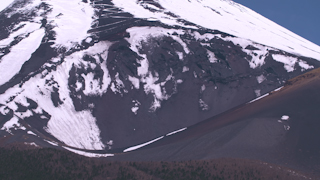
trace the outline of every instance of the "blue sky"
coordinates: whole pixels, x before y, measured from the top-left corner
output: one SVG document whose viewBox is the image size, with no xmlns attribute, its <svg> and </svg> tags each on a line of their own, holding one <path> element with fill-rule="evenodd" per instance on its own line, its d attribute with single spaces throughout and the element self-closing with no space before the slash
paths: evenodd
<svg viewBox="0 0 320 180">
<path fill-rule="evenodd" d="M 280 25 L 301 36 L 316 44 L 320 45 L 320 0 L 232 0 L 243 5 L 255 11 Z"/>
</svg>

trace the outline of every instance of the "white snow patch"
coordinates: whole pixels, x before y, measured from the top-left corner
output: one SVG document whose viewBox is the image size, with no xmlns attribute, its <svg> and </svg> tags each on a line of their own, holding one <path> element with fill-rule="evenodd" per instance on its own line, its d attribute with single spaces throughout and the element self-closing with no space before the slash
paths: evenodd
<svg viewBox="0 0 320 180">
<path fill-rule="evenodd" d="M 37 102 L 38 106 L 35 112 L 41 115 L 45 111 L 51 116 L 45 129 L 47 132 L 51 134 L 59 140 L 69 146 L 93 150 L 104 149 L 105 145 L 101 142 L 100 135 L 100 131 L 96 123 L 96 119 L 92 115 L 90 110 L 76 111 L 72 100 L 69 95 L 70 91 L 68 88 L 68 84 L 69 72 L 74 64 L 81 64 L 82 58 L 84 53 L 89 53 L 91 49 L 97 52 L 104 53 L 107 46 L 102 50 L 104 51 L 93 48 L 83 51 L 78 52 L 66 57 L 64 62 L 57 66 L 56 71 L 48 72 L 43 78 L 43 74 L 39 74 L 31 78 L 20 87 L 17 85 L 9 89 L 3 94 L 0 95 L 1 103 L 5 103 L 10 109 L 15 110 L 17 109 L 16 103 L 20 103 L 23 104 L 27 97 Z M 51 99 L 52 86 L 58 87 L 60 99 L 63 99 L 63 103 L 59 107 L 55 107 L 52 102 Z M 100 92 L 105 92 L 111 80 L 108 71 L 106 73 L 105 68 L 102 62 L 101 66 L 104 71 L 104 77 L 103 86 Z M 52 77 L 56 82 L 53 86 L 45 81 L 51 81 Z M 14 100 L 8 103 L 6 103 L 12 95 L 16 96 Z M 22 114 L 16 113 L 16 117 Z M 100 48 L 99 44 L 96 48 Z"/>
<path fill-rule="evenodd" d="M 31 117 L 33 114 L 31 110 L 28 110 L 25 112 L 16 113 L 16 117 L 17 116 L 21 119 L 25 119 L 27 117 Z"/>
<path fill-rule="evenodd" d="M 34 132 L 30 131 L 27 131 L 27 135 L 28 134 L 32 135 L 37 136 Z"/>
<path fill-rule="evenodd" d="M 187 127 L 185 128 L 183 128 L 172 132 L 167 134 L 166 136 L 169 136 L 183 131 L 187 129 Z"/>
<path fill-rule="evenodd" d="M 132 107 L 131 110 L 136 116 L 138 109 L 139 111 L 139 107 Z"/>
<path fill-rule="evenodd" d="M 76 83 L 76 91 L 78 92 L 82 87 L 82 82 L 81 84 L 78 80 Z"/>
<path fill-rule="evenodd" d="M 140 61 L 140 67 L 137 68 L 137 71 L 139 76 L 143 76 L 147 74 L 149 69 L 149 63 L 145 55 L 144 56 L 143 55 L 144 59 Z"/>
<path fill-rule="evenodd" d="M 0 113 L 3 115 L 7 115 L 10 111 L 10 109 L 8 107 L 4 106 L 0 106 Z"/>
<path fill-rule="evenodd" d="M 276 49 L 269 47 L 264 46 L 256 43 L 250 40 L 236 37 L 228 37 L 222 38 L 221 35 L 219 35 L 222 39 L 233 42 L 235 45 L 239 45 L 242 47 L 242 51 L 247 53 L 248 55 L 252 57 L 252 59 L 247 61 L 249 61 L 249 63 L 250 67 L 254 69 L 258 67 L 260 67 L 265 63 L 265 59 L 268 54 L 268 50 L 276 50 Z M 258 49 L 256 50 L 251 50 L 245 48 L 249 45 L 253 46 Z"/>
<path fill-rule="evenodd" d="M 100 94 L 100 89 L 101 89 L 99 80 L 98 79 L 94 79 L 94 75 L 91 71 L 90 73 L 86 74 L 88 75 L 82 74 L 83 79 L 84 77 L 85 83 L 85 89 L 83 91 L 84 94 L 88 96 L 91 95 Z M 82 84 L 81 85 L 82 87 Z M 78 85 L 77 86 L 78 88 Z"/>
<path fill-rule="evenodd" d="M 259 84 L 260 84 L 267 79 L 266 78 L 264 75 L 259 75 L 261 76 L 257 76 L 256 78 Z"/>
<path fill-rule="evenodd" d="M 154 96 L 154 100 L 150 108 L 150 112 L 154 112 L 159 108 L 161 107 L 161 102 L 155 97 Z"/>
<path fill-rule="evenodd" d="M 138 78 L 129 76 L 128 78 L 130 82 L 131 80 L 132 85 L 136 88 L 134 89 L 139 89 L 140 87 L 140 80 Z"/>
<path fill-rule="evenodd" d="M 307 62 L 300 60 L 299 62 L 299 66 L 303 69 L 301 69 L 302 72 L 309 69 L 313 69 L 314 67 L 314 66 L 307 64 Z"/>
<path fill-rule="evenodd" d="M 176 51 L 176 53 L 179 57 L 180 60 L 183 60 L 183 53 L 178 51 Z"/>
<path fill-rule="evenodd" d="M 165 137 L 163 136 L 160 137 L 145 143 L 135 146 L 125 149 L 123 152 L 127 152 L 131 151 L 136 150 L 143 147 L 155 142 Z"/>
<path fill-rule="evenodd" d="M 38 147 L 39 147 L 35 142 L 31 142 L 31 143 L 26 142 L 23 144 L 28 145 Z"/>
<path fill-rule="evenodd" d="M 161 107 L 161 103 L 160 102 L 169 98 L 169 96 L 164 93 L 166 92 L 162 92 L 161 87 L 161 83 L 156 83 L 159 79 L 160 78 L 156 76 L 155 78 L 152 74 L 153 73 L 148 73 L 148 76 L 144 77 L 142 80 L 143 83 L 145 83 L 144 86 L 144 90 L 146 94 L 152 93 L 153 95 L 154 93 L 154 101 L 150 109 L 151 111 L 155 111 L 157 109 Z"/>
<path fill-rule="evenodd" d="M 142 104 L 137 100 L 136 100 L 131 101 L 135 104 L 134 105 L 131 109 L 132 112 L 136 115 L 139 109 L 139 106 Z"/>
<path fill-rule="evenodd" d="M 19 119 L 19 118 L 15 116 L 13 117 L 8 121 L 5 123 L 1 129 L 2 130 L 4 130 L 10 133 L 11 133 L 11 130 L 9 129 L 16 128 L 17 128 L 21 126 L 19 122 L 18 123 Z"/>
<path fill-rule="evenodd" d="M 274 92 L 281 90 L 284 86 L 282 86 L 274 90 Z"/>
<path fill-rule="evenodd" d="M 124 83 L 120 80 L 119 75 L 119 74 L 118 72 L 115 76 L 115 80 L 111 85 L 110 87 L 111 89 L 114 93 L 118 93 L 122 95 L 123 95 L 121 91 L 121 89 L 124 89 L 125 88 Z"/>
<path fill-rule="evenodd" d="M 208 50 L 207 51 L 207 52 L 210 63 L 214 63 L 218 62 L 218 59 L 216 58 L 214 53 Z"/>
<path fill-rule="evenodd" d="M 256 97 L 260 97 L 261 95 L 261 91 L 262 90 L 258 89 L 254 91 L 256 95 Z"/>
<path fill-rule="evenodd" d="M 179 79 L 177 81 L 178 85 L 179 84 L 183 83 L 183 80 Z"/>
<path fill-rule="evenodd" d="M 281 120 L 289 120 L 289 116 L 287 115 L 283 115 L 281 118 Z"/>
<path fill-rule="evenodd" d="M 115 155 L 113 154 L 104 154 L 94 153 L 86 152 L 79 150 L 77 150 L 63 146 L 62 147 L 67 150 L 77 154 L 80 155 L 88 157 L 100 158 L 103 157 L 110 157 Z"/>
<path fill-rule="evenodd" d="M 11 52 L 3 57 L 2 58 L 0 62 L 0 72 L 4 72 L 6 73 L 1 73 L 0 80 L 0 85 L 2 85 L 7 82 L 17 74 L 20 70 L 23 64 L 30 59 L 32 53 L 36 51 L 40 45 L 43 37 L 44 37 L 45 33 L 44 29 L 40 29 L 36 31 L 35 31 L 29 35 L 29 37 L 21 41 L 16 45 L 11 48 Z"/>
<path fill-rule="evenodd" d="M 45 141 L 50 144 L 54 146 L 58 146 L 58 143 L 47 140 L 44 139 L 44 141 Z"/>
<path fill-rule="evenodd" d="M 182 72 L 186 72 L 190 70 L 189 69 L 186 65 L 185 67 L 184 65 L 183 70 Z"/>
<path fill-rule="evenodd" d="M 294 71 L 294 67 L 295 65 L 298 61 L 298 59 L 294 57 L 291 57 L 278 54 L 273 54 L 272 56 L 274 60 L 280 62 L 284 64 L 284 68 L 288 71 L 286 72 L 290 72 Z"/>
<path fill-rule="evenodd" d="M 193 74 L 196 79 L 197 77 L 197 75 L 195 71 L 193 71 Z"/>
<path fill-rule="evenodd" d="M 201 87 L 201 92 L 204 92 L 206 88 L 207 87 L 203 84 Z"/>
<path fill-rule="evenodd" d="M 202 35 L 198 32 L 194 32 L 194 36 L 197 40 L 206 41 L 210 40 L 216 37 L 221 37 L 221 36 L 213 34 L 207 33 L 206 33 Z"/>
<path fill-rule="evenodd" d="M 269 93 L 265 94 L 249 102 L 250 103 L 254 102 L 263 98 L 269 95 Z"/>
<path fill-rule="evenodd" d="M 87 43 L 91 43 L 93 39 L 91 37 L 87 37 L 89 38 L 86 38 L 85 42 Z"/>
</svg>

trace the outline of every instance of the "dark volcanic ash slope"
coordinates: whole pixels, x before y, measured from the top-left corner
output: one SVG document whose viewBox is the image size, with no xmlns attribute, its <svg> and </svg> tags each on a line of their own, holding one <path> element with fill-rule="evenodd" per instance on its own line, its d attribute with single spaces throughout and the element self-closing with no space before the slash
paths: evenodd
<svg viewBox="0 0 320 180">
<path fill-rule="evenodd" d="M 113 158 L 117 160 L 152 161 L 160 161 L 167 160 L 171 161 L 197 159 L 212 159 L 225 157 L 257 159 L 266 162 L 272 163 L 315 173 L 319 175 L 320 165 L 320 150 L 319 131 L 320 125 L 318 108 L 320 103 L 319 85 L 320 77 L 320 69 L 318 68 L 288 81 L 284 87 L 259 100 L 243 105 L 189 127 L 185 130 L 176 134 L 166 136 L 162 139 L 140 149 L 126 154 L 118 154 Z"/>
<path fill-rule="evenodd" d="M 31 0 L 17 2 L 0 13 L 1 28 L 0 33 L 0 112 L 1 134 L 5 136 L 26 133 L 72 147 L 91 150 L 99 150 L 125 147 L 143 142 L 159 136 L 197 123 L 262 95 L 283 85 L 286 80 L 319 66 L 319 47 L 262 17 L 254 12 L 232 1 L 218 0 L 213 4 L 208 1 L 125 1 L 121 0 L 88 2 L 75 0 L 67 1 L 52 0 L 48 1 Z M 184 7 L 198 7 L 189 14 L 170 8 L 178 2 Z M 208 16 L 202 16 L 204 11 Z"/>
</svg>

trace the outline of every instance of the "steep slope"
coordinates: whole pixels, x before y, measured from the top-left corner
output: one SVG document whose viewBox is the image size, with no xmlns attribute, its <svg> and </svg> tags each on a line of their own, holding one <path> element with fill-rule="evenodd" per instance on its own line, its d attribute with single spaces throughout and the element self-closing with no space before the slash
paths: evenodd
<svg viewBox="0 0 320 180">
<path fill-rule="evenodd" d="M 318 106 L 319 108 L 320 98 L 319 93 L 320 69 L 316 69 L 288 81 L 284 87 L 277 91 L 271 93 L 267 96 L 263 98 L 238 107 L 190 127 L 183 131 L 163 138 L 151 144 L 134 151 L 124 154 L 118 154 L 113 158 L 118 160 L 153 161 L 168 160 L 211 159 L 225 157 L 257 159 L 264 161 L 302 170 L 315 173 L 319 173 L 320 163 L 320 144 L 318 138 L 320 134 L 318 130 L 320 126 Z"/>
<path fill-rule="evenodd" d="M 42 138 L 63 146 L 91 150 L 100 150 L 125 147 L 147 141 L 202 121 L 260 96 L 283 85 L 285 81 L 316 67 L 320 67 L 319 47 L 262 17 L 256 13 L 232 1 L 217 0 L 213 1 L 188 0 L 171 1 L 167 0 L 151 1 L 136 1 L 108 0 L 100 1 L 26 0 L 15 1 L 12 5 L 0 12 L 0 122 L 1 130 L 0 135 L 7 136 L 17 135 L 17 139 L 23 140 L 24 135 L 40 139 L 38 143 L 43 144 Z"/>
</svg>

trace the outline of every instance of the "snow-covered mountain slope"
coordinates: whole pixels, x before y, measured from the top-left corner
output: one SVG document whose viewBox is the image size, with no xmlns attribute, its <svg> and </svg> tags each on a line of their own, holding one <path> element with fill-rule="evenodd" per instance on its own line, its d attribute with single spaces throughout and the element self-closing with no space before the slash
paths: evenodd
<svg viewBox="0 0 320 180">
<path fill-rule="evenodd" d="M 36 134 L 39 138 L 56 141 L 59 145 L 81 149 L 98 150 L 126 147 L 148 141 L 179 129 L 184 128 L 225 111 L 240 104 L 245 103 L 281 86 L 289 79 L 316 67 L 320 67 L 319 47 L 264 18 L 252 11 L 231 1 L 217 0 L 179 0 L 175 1 L 165 0 L 125 1 L 119 0 L 89 1 L 72 0 L 68 1 L 58 0 L 28 0 L 15 1 L 12 5 L 0 12 L 0 116 L 1 135 L 11 136 L 17 133 Z"/>
<path fill-rule="evenodd" d="M 193 0 L 189 1 L 183 0 L 156 0 L 152 1 L 120 0 L 114 0 L 113 3 L 118 7 L 129 13 L 133 14 L 134 17 L 150 20 L 159 21 L 165 24 L 172 25 L 181 26 L 198 29 L 200 27 L 219 31 L 234 35 L 242 39 L 247 39 L 262 44 L 286 51 L 295 54 L 303 56 L 311 57 L 316 59 L 320 59 L 320 47 L 305 39 L 280 26 L 255 12 L 250 9 L 230 0 Z M 187 21 L 192 23 L 197 26 L 187 26 L 181 21 Z"/>
<path fill-rule="evenodd" d="M 7 0 L 3 2 L 2 2 L 0 6 L 0 12 L 4 9 L 8 7 L 14 0 Z"/>
</svg>

